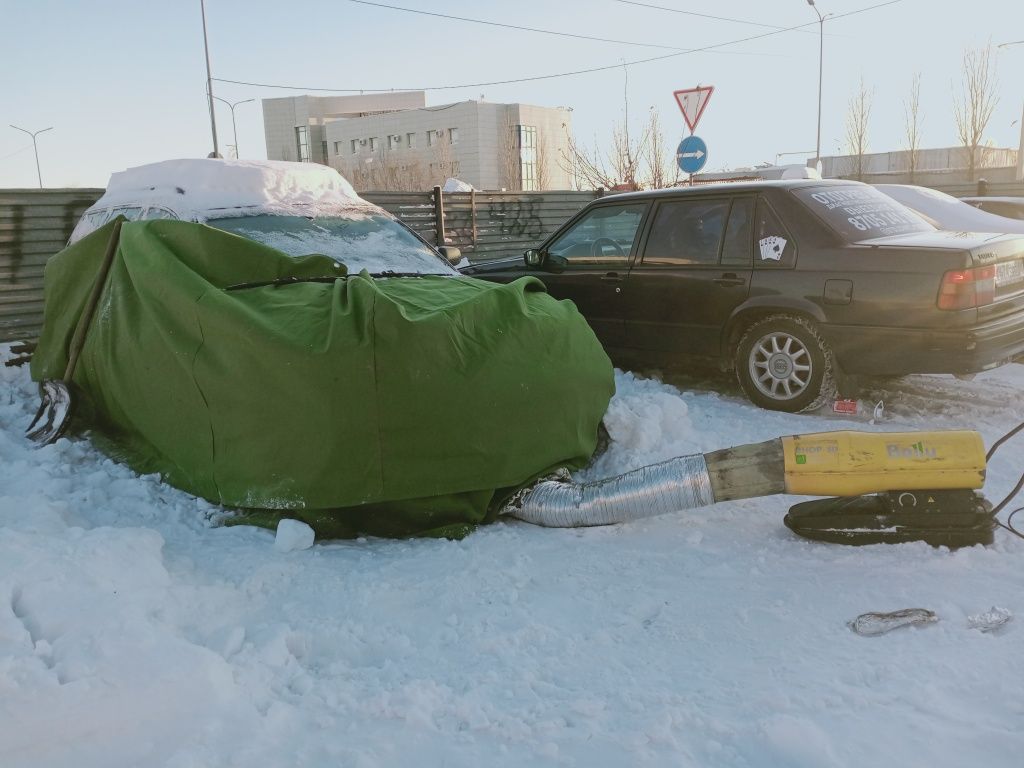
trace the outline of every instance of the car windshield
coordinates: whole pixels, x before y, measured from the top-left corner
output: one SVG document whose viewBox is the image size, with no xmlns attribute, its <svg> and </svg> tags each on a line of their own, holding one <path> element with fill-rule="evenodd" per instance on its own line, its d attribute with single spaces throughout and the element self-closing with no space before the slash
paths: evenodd
<svg viewBox="0 0 1024 768">
<path fill-rule="evenodd" d="M 312 254 L 326 255 L 345 265 L 351 274 L 366 270 L 373 273 L 459 274 L 447 262 L 400 224 L 386 216 L 372 213 L 354 212 L 350 215 L 309 218 L 300 216 L 262 215 L 213 219 L 207 222 L 210 226 L 254 240 L 296 257 Z"/>
<path fill-rule="evenodd" d="M 822 219 L 848 242 L 855 242 L 871 238 L 934 231 L 935 227 L 914 212 L 871 186 L 850 184 L 821 187 L 808 187 L 795 190 L 796 197 Z"/>
</svg>

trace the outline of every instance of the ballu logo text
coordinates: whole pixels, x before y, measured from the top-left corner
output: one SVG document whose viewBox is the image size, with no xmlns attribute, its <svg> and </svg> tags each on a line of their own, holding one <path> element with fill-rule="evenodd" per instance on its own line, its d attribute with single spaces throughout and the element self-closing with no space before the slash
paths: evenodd
<svg viewBox="0 0 1024 768">
<path fill-rule="evenodd" d="M 933 458 L 937 456 L 937 450 L 933 447 L 927 446 L 920 441 L 909 446 L 904 446 L 893 444 L 887 444 L 886 449 L 888 458 Z"/>
</svg>

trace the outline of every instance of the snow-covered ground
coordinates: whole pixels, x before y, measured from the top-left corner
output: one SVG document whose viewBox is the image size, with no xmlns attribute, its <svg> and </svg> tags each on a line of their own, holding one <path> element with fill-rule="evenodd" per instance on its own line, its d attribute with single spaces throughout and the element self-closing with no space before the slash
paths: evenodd
<svg viewBox="0 0 1024 768">
<path fill-rule="evenodd" d="M 1020 766 L 1024 757 L 1024 541 L 997 530 L 995 545 L 950 552 L 919 544 L 850 548 L 799 540 L 781 525 L 790 498 L 749 500 L 602 529 L 551 530 L 513 521 L 486 527 L 460 542 L 367 540 L 328 543 L 297 551 L 275 549 L 272 531 L 216 526 L 218 509 L 108 461 L 81 438 L 38 449 L 22 436 L 38 400 L 25 368 L 0 370 L 0 767 L 19 767 L 412 766 Z M 883 423 L 762 412 L 742 400 L 729 379 L 662 382 L 621 374 L 607 421 L 615 443 L 587 477 L 617 473 L 655 460 L 793 433 L 837 429 L 979 428 L 989 443 L 1024 417 L 1024 366 L 1012 365 L 964 383 L 947 377 L 910 377 L 881 391 L 889 410 Z M 914 607 L 935 610 L 939 622 L 871 638 L 854 635 L 845 624 L 860 613 Z M 991 464 L 987 492 L 997 500 L 1011 487 L 1024 462 L 1021 442 L 1004 447 Z M 968 617 L 994 606 L 1008 609 L 1017 617 L 996 633 L 968 628 Z"/>
</svg>

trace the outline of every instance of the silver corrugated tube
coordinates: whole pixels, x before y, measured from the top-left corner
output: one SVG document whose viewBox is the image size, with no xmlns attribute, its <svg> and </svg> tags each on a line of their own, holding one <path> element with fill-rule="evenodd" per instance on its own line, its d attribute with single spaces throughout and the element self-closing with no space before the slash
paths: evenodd
<svg viewBox="0 0 1024 768">
<path fill-rule="evenodd" d="M 502 513 L 538 525 L 549 527 L 577 527 L 607 525 L 710 505 L 715 501 L 707 466 L 702 454 L 674 458 L 610 478 L 589 483 L 573 483 L 567 473 L 544 479 L 518 493 L 506 505 Z"/>
</svg>

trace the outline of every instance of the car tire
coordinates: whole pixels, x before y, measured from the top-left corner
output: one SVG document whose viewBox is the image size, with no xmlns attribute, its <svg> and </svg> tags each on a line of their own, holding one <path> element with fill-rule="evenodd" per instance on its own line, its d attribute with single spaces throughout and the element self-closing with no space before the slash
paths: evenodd
<svg viewBox="0 0 1024 768">
<path fill-rule="evenodd" d="M 763 318 L 746 329 L 737 345 L 735 363 L 738 380 L 744 392 L 751 401 L 762 408 L 793 413 L 815 409 L 836 396 L 834 354 L 812 321 L 802 316 L 779 314 Z"/>
</svg>

